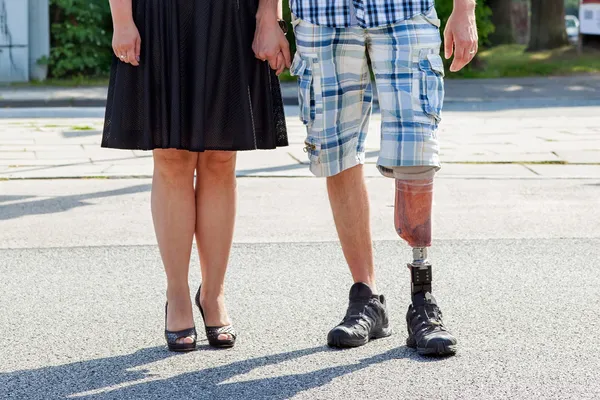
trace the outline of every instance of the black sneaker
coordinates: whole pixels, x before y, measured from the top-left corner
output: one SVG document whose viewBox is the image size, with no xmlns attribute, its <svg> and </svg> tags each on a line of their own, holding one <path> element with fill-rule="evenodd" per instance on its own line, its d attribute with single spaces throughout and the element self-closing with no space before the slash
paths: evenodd
<svg viewBox="0 0 600 400">
<path fill-rule="evenodd" d="M 413 295 L 413 304 L 409 305 L 407 316 L 406 315 L 409 336 L 407 340 L 407 346 L 416 349 L 420 355 L 444 356 L 455 354 L 457 349 L 457 340 L 447 329 L 444 325 L 442 319 L 442 312 L 438 307 L 435 299 L 431 293 L 421 293 Z"/>
<path fill-rule="evenodd" d="M 383 295 L 374 295 L 369 286 L 363 283 L 355 283 L 351 288 L 349 298 L 349 306 L 346 315 L 340 324 L 331 330 L 328 335 L 328 345 L 332 347 L 339 347 L 341 348 L 362 346 L 370 341 L 368 340 L 386 337 L 392 335 L 392 329 L 389 325 L 385 300 Z"/>
</svg>

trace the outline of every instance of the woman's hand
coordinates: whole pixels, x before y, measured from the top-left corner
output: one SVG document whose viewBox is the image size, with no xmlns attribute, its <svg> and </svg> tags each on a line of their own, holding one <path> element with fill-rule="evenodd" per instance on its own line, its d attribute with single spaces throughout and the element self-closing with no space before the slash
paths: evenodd
<svg viewBox="0 0 600 400">
<path fill-rule="evenodd" d="M 139 66 L 141 47 L 141 38 L 138 30 L 134 22 L 132 21 L 124 24 L 115 24 L 112 47 L 115 54 L 119 60 L 125 63 L 128 63 L 134 66 Z"/>
<path fill-rule="evenodd" d="M 268 61 L 271 68 L 280 74 L 287 65 L 288 69 L 291 65 L 291 60 L 289 44 L 278 22 L 276 14 L 272 14 L 260 15 L 257 19 L 255 36 L 252 48 L 257 58 L 263 61 Z"/>
</svg>

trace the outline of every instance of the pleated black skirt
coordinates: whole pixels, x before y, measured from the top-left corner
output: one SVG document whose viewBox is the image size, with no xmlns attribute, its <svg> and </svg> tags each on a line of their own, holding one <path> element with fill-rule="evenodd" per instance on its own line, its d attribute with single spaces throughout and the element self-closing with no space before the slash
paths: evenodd
<svg viewBox="0 0 600 400">
<path fill-rule="evenodd" d="M 278 79 L 267 63 L 256 59 L 251 48 L 254 35 L 258 0 L 133 0 L 134 19 L 142 38 L 140 67 L 135 67 L 121 62 L 115 57 L 111 71 L 102 146 L 110 148 L 150 150 L 164 148 L 184 149 L 189 151 L 222 150 L 229 151 L 263 149 L 271 149 L 288 144 L 281 92 Z"/>
</svg>

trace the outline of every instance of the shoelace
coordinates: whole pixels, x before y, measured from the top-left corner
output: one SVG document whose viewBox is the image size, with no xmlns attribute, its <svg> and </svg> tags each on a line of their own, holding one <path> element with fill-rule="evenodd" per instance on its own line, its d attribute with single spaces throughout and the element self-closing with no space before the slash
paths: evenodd
<svg viewBox="0 0 600 400">
<path fill-rule="evenodd" d="M 371 316 L 365 311 L 368 311 L 367 307 L 370 302 L 370 298 L 364 298 L 366 299 L 361 299 L 351 304 L 343 321 L 344 322 L 355 321 L 358 323 L 362 324 L 366 323 L 365 318 L 375 319 Z"/>
<path fill-rule="evenodd" d="M 446 329 L 443 323 L 441 310 L 435 305 L 429 304 L 422 307 L 425 315 L 425 319 L 422 319 L 421 326 L 422 324 L 423 329 L 431 330 L 435 330 L 437 327 L 441 330 L 446 330 Z"/>
</svg>

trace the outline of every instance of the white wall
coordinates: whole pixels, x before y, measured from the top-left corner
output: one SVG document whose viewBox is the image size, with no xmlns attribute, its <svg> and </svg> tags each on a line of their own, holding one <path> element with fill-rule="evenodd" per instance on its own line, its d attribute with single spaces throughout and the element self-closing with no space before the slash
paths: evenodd
<svg viewBox="0 0 600 400">
<path fill-rule="evenodd" d="M 45 80 L 47 76 L 47 66 L 38 64 L 38 60 L 44 57 L 49 57 L 50 48 L 49 21 L 49 4 L 48 0 L 29 0 L 29 59 L 30 79 L 39 80 Z"/>
<path fill-rule="evenodd" d="M 28 81 L 29 77 L 29 49 L 28 44 L 29 40 L 28 17 L 28 0 L 0 0 L 0 82 Z"/>
</svg>

